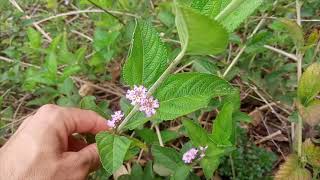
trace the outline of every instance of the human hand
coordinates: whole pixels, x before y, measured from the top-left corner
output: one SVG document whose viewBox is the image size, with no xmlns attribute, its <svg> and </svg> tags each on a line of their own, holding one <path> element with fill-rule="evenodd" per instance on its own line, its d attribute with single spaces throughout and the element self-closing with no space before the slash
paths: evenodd
<svg viewBox="0 0 320 180">
<path fill-rule="evenodd" d="M 9 140 L 0 150 L 0 179 L 21 180 L 31 179 L 42 180 L 46 179 L 69 180 L 78 180 L 85 179 L 90 171 L 94 170 L 99 167 L 100 163 L 96 144 L 87 145 L 84 141 L 74 138 L 73 133 L 90 133 L 95 134 L 101 131 L 108 129 L 104 118 L 91 111 L 72 108 L 64 108 L 54 105 L 44 105 L 35 114 L 24 121 L 13 136 Z"/>
</svg>

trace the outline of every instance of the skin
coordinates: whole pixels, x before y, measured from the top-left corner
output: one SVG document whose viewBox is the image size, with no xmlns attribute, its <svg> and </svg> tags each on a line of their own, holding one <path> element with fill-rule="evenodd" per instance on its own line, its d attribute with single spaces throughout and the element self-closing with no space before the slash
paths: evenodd
<svg viewBox="0 0 320 180">
<path fill-rule="evenodd" d="M 66 180 L 78 180 L 85 179 L 90 172 L 97 169 L 100 165 L 100 162 L 97 149 L 96 144 L 87 144 L 83 141 L 75 138 L 72 134 L 77 133 L 90 133 L 95 134 L 101 131 L 108 130 L 104 118 L 91 111 L 72 108 L 64 108 L 54 105 L 44 105 L 32 116 L 28 118 L 24 121 L 16 132 L 0 150 L 0 179 L 21 180 L 31 179 L 40 180 L 49 180 L 53 179 Z"/>
</svg>

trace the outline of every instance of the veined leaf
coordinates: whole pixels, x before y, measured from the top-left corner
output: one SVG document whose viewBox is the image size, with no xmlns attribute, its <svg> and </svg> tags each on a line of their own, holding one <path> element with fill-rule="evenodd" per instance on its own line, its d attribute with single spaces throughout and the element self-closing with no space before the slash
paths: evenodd
<svg viewBox="0 0 320 180">
<path fill-rule="evenodd" d="M 316 96 L 320 91 L 320 82 L 318 78 L 320 77 L 320 64 L 318 63 L 314 63 L 307 68 L 303 74 L 299 82 L 297 93 L 298 98 L 301 104 L 306 107 Z"/>
<path fill-rule="evenodd" d="M 166 48 L 160 39 L 156 31 L 152 26 L 150 22 L 137 21 L 135 31 L 133 37 L 133 41 L 130 50 L 129 56 L 123 68 L 123 78 L 126 83 L 131 86 L 136 85 L 145 85 L 143 86 L 148 87 L 156 81 L 166 68 L 168 60 L 168 56 Z"/>
<path fill-rule="evenodd" d="M 232 32 L 249 16 L 263 3 L 263 0 L 233 0 L 226 8 L 230 7 L 230 4 L 231 6 L 234 1 L 236 5 L 232 8 L 231 13 L 227 14 L 227 16 L 223 17 L 221 21 L 221 22 L 228 31 L 228 32 Z"/>
<path fill-rule="evenodd" d="M 214 75 L 207 74 L 201 73 L 178 73 L 180 74 L 170 75 L 167 79 L 158 89 L 154 95 L 160 102 L 160 106 L 155 117 L 162 120 L 170 120 L 178 117 L 192 112 L 201 108 L 206 107 L 210 99 L 214 97 L 221 96 L 229 94 L 234 90 L 232 86 L 226 81 Z"/>
<path fill-rule="evenodd" d="M 222 25 L 216 21 L 188 7 L 181 6 L 177 5 L 176 10 L 176 24 L 178 32 L 181 45 L 186 51 L 189 54 L 197 55 L 201 55 L 216 54 L 224 51 L 228 43 L 228 33 Z"/>
<path fill-rule="evenodd" d="M 300 167 L 299 158 L 297 155 L 293 154 L 292 154 L 288 156 L 284 164 L 281 165 L 280 168 L 276 174 L 275 179 L 276 180 L 310 180 L 312 179 L 311 174 L 308 170 L 302 167 Z"/>
<path fill-rule="evenodd" d="M 223 107 L 221 111 L 219 113 L 214 122 L 212 130 L 212 134 L 211 136 L 214 142 L 219 145 L 227 145 L 231 146 L 235 140 L 233 139 L 234 135 L 235 123 L 232 117 L 233 113 L 233 104 L 231 103 L 226 103 Z"/>
<path fill-rule="evenodd" d="M 211 18 L 213 18 L 221 12 L 227 5 L 232 0 L 197 0 L 193 0 L 191 6 L 193 8 L 198 10 L 203 14 L 208 16 Z"/>
<path fill-rule="evenodd" d="M 180 167 L 184 165 L 183 161 L 182 160 L 182 156 L 175 150 L 171 148 L 166 147 L 162 147 L 158 145 L 153 145 L 151 151 L 154 158 L 155 163 L 162 165 L 167 168 L 173 173 Z"/>
<path fill-rule="evenodd" d="M 201 146 L 205 147 L 208 143 L 210 140 L 207 132 L 198 124 L 190 120 L 186 120 L 182 121 L 183 125 L 186 129 L 188 134 L 188 136 L 191 140 L 193 145 L 198 146 L 196 147 Z"/>
<path fill-rule="evenodd" d="M 111 174 L 115 172 L 123 163 L 123 161 L 128 150 L 130 146 L 131 142 L 128 138 L 121 136 L 114 135 L 107 132 L 102 132 L 96 135 L 96 140 L 99 152 L 99 154 L 102 165 L 107 172 Z"/>
</svg>

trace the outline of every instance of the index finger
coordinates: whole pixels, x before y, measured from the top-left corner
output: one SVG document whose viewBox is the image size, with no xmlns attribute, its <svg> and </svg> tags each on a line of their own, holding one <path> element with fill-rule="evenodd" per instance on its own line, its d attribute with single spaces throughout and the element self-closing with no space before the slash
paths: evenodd
<svg viewBox="0 0 320 180">
<path fill-rule="evenodd" d="M 38 118 L 42 119 L 43 118 L 48 119 L 47 122 L 55 127 L 59 128 L 57 129 L 65 128 L 66 131 L 68 135 L 70 135 L 74 133 L 90 133 L 95 134 L 101 131 L 107 130 L 109 129 L 106 123 L 106 120 L 95 112 L 88 110 L 84 110 L 76 108 L 65 108 L 54 105 L 46 105 L 42 107 L 41 107 L 38 112 L 37 114 L 39 114 Z M 45 117 L 49 117 L 50 118 L 45 118 Z"/>
</svg>

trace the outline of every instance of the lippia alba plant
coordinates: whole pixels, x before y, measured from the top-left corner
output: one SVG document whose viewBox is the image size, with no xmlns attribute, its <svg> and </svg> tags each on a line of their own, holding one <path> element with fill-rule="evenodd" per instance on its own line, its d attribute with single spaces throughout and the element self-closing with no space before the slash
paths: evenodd
<svg viewBox="0 0 320 180">
<path fill-rule="evenodd" d="M 158 34 L 149 21 L 137 20 L 128 57 L 122 68 L 123 83 L 130 87 L 122 101 L 122 109 L 114 113 L 107 123 L 111 131 L 99 133 L 96 137 L 101 161 L 104 169 L 110 175 L 116 172 L 125 161 L 137 155 L 137 150 L 150 151 L 146 144 L 132 137 L 126 136 L 123 132 L 137 129 L 150 120 L 155 125 L 164 121 L 170 121 L 206 107 L 213 98 L 219 97 L 220 106 L 219 113 L 210 132 L 202 128 L 197 122 L 185 119 L 182 121 L 186 134 L 190 138 L 190 142 L 179 153 L 174 149 L 157 145 L 151 146 L 151 153 L 154 159 L 154 169 L 165 168 L 173 179 L 185 179 L 192 175 L 193 166 L 200 164 L 206 177 L 210 179 L 218 166 L 221 158 L 234 148 L 235 128 L 235 116 L 241 114 L 239 110 L 240 100 L 239 91 L 222 78 L 214 75 L 196 72 L 190 72 L 173 74 L 173 70 L 181 63 L 186 55 L 214 55 L 224 52 L 228 44 L 229 34 L 262 3 L 262 0 L 252 0 L 215 1 L 195 1 L 190 4 L 175 2 L 176 26 L 181 46 L 180 51 L 174 59 L 170 59 L 166 46 L 160 39 Z"/>
</svg>

